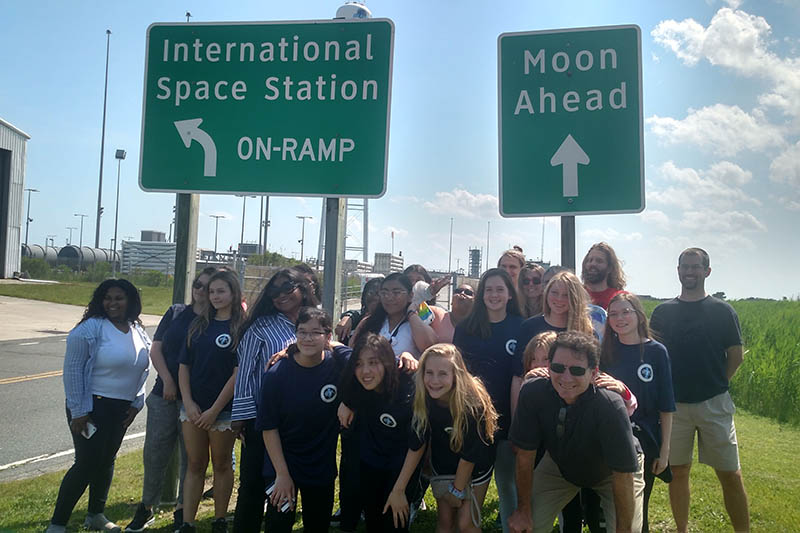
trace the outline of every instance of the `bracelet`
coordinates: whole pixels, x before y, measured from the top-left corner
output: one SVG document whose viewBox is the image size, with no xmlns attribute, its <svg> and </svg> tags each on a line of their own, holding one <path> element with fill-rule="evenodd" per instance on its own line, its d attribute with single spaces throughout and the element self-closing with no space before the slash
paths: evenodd
<svg viewBox="0 0 800 533">
<path fill-rule="evenodd" d="M 462 501 L 466 499 L 466 491 L 457 489 L 452 482 L 448 485 L 448 489 L 449 493 L 456 497 L 457 499 L 462 500 Z"/>
</svg>

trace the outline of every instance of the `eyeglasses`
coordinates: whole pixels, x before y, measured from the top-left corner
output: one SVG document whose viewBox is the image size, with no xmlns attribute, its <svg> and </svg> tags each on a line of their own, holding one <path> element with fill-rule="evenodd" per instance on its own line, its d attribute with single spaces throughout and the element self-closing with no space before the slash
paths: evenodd
<svg viewBox="0 0 800 533">
<path fill-rule="evenodd" d="M 324 336 L 328 332 L 322 331 L 296 331 L 296 336 L 298 339 L 313 340 L 320 337 Z"/>
<path fill-rule="evenodd" d="M 295 290 L 298 286 L 295 282 L 287 281 L 279 286 L 274 286 L 268 289 L 267 293 L 269 297 L 273 299 L 285 294 L 289 294 Z"/>
<path fill-rule="evenodd" d="M 607 319 L 613 319 L 621 317 L 626 319 L 632 317 L 630 316 L 636 314 L 633 308 L 627 308 L 619 312 L 614 311 L 607 314 Z"/>
<path fill-rule="evenodd" d="M 558 414 L 558 419 L 556 427 L 556 436 L 560 439 L 564 436 L 565 428 L 565 423 L 567 411 L 567 407 L 560 407 Z"/>
<path fill-rule="evenodd" d="M 199 281 L 195 281 L 192 285 L 193 288 L 198 290 L 206 288 L 206 285 L 201 282 L 198 280 Z"/>
<path fill-rule="evenodd" d="M 573 376 L 578 377 L 585 375 L 588 369 L 588 368 L 580 366 L 570 366 L 568 367 L 560 363 L 556 363 L 550 362 L 550 370 L 558 374 L 562 374 L 568 369 L 570 374 Z"/>
<path fill-rule="evenodd" d="M 540 285 L 542 282 L 541 278 L 537 277 L 532 277 L 534 278 L 523 278 L 522 281 L 522 285 L 530 285 L 528 284 Z"/>
<path fill-rule="evenodd" d="M 389 290 L 387 289 L 382 289 L 378 292 L 381 298 L 391 298 L 389 297 L 397 298 L 401 297 L 407 294 L 408 291 L 400 289 Z"/>
<path fill-rule="evenodd" d="M 463 294 L 467 296 L 474 296 L 474 293 L 472 289 L 466 288 L 457 288 L 455 289 L 454 289 L 453 293 L 457 295 L 459 294 Z"/>
</svg>

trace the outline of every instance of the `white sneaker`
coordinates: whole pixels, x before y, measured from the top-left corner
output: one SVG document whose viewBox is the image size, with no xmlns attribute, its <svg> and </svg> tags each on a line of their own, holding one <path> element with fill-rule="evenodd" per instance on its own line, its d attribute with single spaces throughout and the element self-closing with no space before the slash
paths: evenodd
<svg viewBox="0 0 800 533">
<path fill-rule="evenodd" d="M 88 514 L 84 522 L 84 528 L 96 531 L 101 531 L 109 533 L 121 533 L 121 527 L 107 519 L 103 513 L 97 514 Z"/>
<path fill-rule="evenodd" d="M 45 532 L 46 533 L 66 533 L 66 526 L 57 525 L 50 523 L 52 524 L 49 524 Z"/>
</svg>

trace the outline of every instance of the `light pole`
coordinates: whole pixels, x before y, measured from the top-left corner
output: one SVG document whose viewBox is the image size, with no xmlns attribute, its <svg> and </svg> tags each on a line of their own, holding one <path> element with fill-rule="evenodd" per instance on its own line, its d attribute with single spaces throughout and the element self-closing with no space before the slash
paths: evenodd
<svg viewBox="0 0 800 533">
<path fill-rule="evenodd" d="M 245 218 L 246 212 L 246 200 L 248 196 L 244 195 L 243 196 L 243 202 L 242 221 L 240 243 L 244 243 Z M 250 197 L 254 198 L 257 196 L 251 196 Z"/>
<path fill-rule="evenodd" d="M 96 219 L 95 248 L 99 248 L 100 236 L 100 220 L 102 213 L 102 193 L 103 171 L 104 146 L 106 117 L 107 95 L 110 40 L 111 30 L 106 29 L 107 41 L 107 48 L 105 68 L 105 79 L 104 92 L 103 111 L 101 141 L 100 164 L 99 179 L 98 197 Z"/>
<path fill-rule="evenodd" d="M 117 245 L 118 219 L 119 196 L 121 165 L 122 160 L 126 159 L 126 151 L 121 149 L 116 149 L 115 157 L 118 161 L 118 171 L 116 193 L 115 218 L 113 244 L 112 267 L 112 277 L 116 277 L 116 269 L 117 261 L 116 257 Z"/>
<path fill-rule="evenodd" d="M 224 215 L 209 215 L 210 217 L 215 219 L 215 233 L 214 250 L 215 258 L 216 260 L 217 247 L 218 227 L 218 223 L 219 219 L 223 219 L 228 218 Z"/>
<path fill-rule="evenodd" d="M 79 272 L 82 268 L 82 258 L 83 254 L 82 249 L 82 239 L 84 220 L 88 215 L 82 214 L 77 214 L 77 213 L 73 215 L 81 218 L 79 238 L 79 248 L 78 252 L 79 264 Z"/>
<path fill-rule="evenodd" d="M 303 262 L 304 260 L 304 233 L 305 223 L 306 219 L 314 219 L 310 216 L 299 216 L 299 215 L 295 217 L 302 220 L 301 239 L 297 242 L 299 242 L 301 246 L 300 255 L 300 261 Z"/>
<path fill-rule="evenodd" d="M 452 250 L 453 228 L 453 221 L 454 221 L 453 217 L 451 217 L 449 245 L 448 262 L 448 272 L 451 272 L 451 266 Z"/>
<path fill-rule="evenodd" d="M 67 230 L 69 230 L 69 237 L 67 243 L 67 245 L 71 245 L 72 237 L 72 231 L 78 229 L 77 227 L 66 227 Z"/>
<path fill-rule="evenodd" d="M 28 242 L 29 224 L 33 220 L 30 216 L 30 212 L 31 192 L 40 192 L 39 190 L 31 188 L 25 188 L 24 191 L 28 193 L 28 200 L 26 222 L 25 244 L 26 248 L 28 246 Z"/>
</svg>

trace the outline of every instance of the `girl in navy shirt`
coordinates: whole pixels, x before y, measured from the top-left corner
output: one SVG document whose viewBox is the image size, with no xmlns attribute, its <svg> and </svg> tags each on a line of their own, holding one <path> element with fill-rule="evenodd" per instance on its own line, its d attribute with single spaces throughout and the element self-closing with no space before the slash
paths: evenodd
<svg viewBox="0 0 800 533">
<path fill-rule="evenodd" d="M 287 348 L 287 355 L 268 370 L 263 379 L 256 428 L 261 430 L 268 455 L 264 468 L 269 503 L 266 516 L 266 532 L 291 532 L 295 520 L 297 491 L 302 495 L 304 531 L 311 533 L 328 531 L 333 504 L 336 470 L 336 448 L 339 426 L 337 411 L 340 402 L 339 385 L 342 372 L 352 350 L 338 343 L 330 350 L 332 326 L 330 316 L 323 310 L 305 307 L 300 310 L 296 325 L 296 342 Z"/>
<path fill-rule="evenodd" d="M 645 486 L 643 506 L 643 532 L 648 532 L 648 503 L 656 475 L 669 482 L 672 473 L 668 470 L 672 417 L 675 407 L 670 363 L 666 348 L 660 343 L 651 339 L 647 319 L 639 299 L 631 293 L 623 292 L 613 297 L 608 307 L 608 319 L 602 345 L 600 366 L 602 370 L 622 381 L 637 397 L 639 404 L 631 419 L 634 424 L 634 432 L 645 453 L 645 464 L 644 468 Z"/>
<path fill-rule="evenodd" d="M 183 405 L 180 416 L 188 460 L 188 466 L 184 483 L 184 522 L 180 533 L 194 532 L 194 520 L 202 494 L 210 447 L 214 476 L 214 495 L 215 519 L 211 529 L 215 533 L 228 531 L 225 517 L 233 486 L 232 455 L 235 435 L 231 428 L 231 406 L 238 363 L 236 353 L 237 333 L 243 321 L 241 290 L 235 273 L 225 270 L 211 275 L 208 285 L 208 299 L 210 303 L 195 319 L 189 327 L 187 343 L 180 356 L 179 382 Z"/>
<path fill-rule="evenodd" d="M 431 464 L 434 474 L 431 482 L 437 502 L 437 531 L 453 531 L 456 527 L 463 533 L 481 531 L 479 515 L 492 473 L 494 460 L 494 438 L 498 417 L 490 396 L 479 379 L 469 374 L 458 350 L 451 344 L 440 343 L 432 346 L 423 353 L 415 380 L 414 410 L 408 451 L 402 469 L 385 505 L 384 511 L 391 510 L 396 525 L 407 523 L 409 507 L 405 492 L 407 485 L 425 452 L 427 446 L 431 446 Z"/>
</svg>

